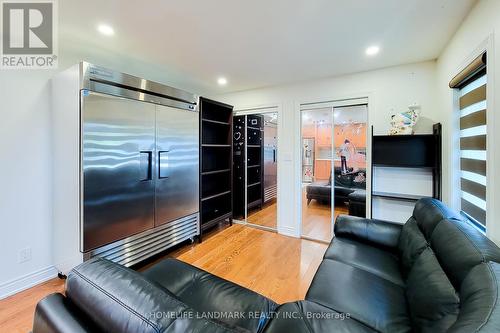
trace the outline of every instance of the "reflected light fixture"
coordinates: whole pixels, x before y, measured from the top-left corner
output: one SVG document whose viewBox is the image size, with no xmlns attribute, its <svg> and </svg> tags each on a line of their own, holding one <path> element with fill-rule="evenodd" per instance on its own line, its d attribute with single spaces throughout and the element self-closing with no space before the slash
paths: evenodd
<svg viewBox="0 0 500 333">
<path fill-rule="evenodd" d="M 111 26 L 104 24 L 100 24 L 97 28 L 98 31 L 102 34 L 106 36 L 110 36 L 114 35 L 114 30 Z"/>
<path fill-rule="evenodd" d="M 368 47 L 365 52 L 367 56 L 373 56 L 379 53 L 380 49 L 380 47 L 375 45 Z"/>
<path fill-rule="evenodd" d="M 226 78 L 224 77 L 219 77 L 217 80 L 218 85 L 221 86 L 225 86 L 228 82 Z"/>
</svg>

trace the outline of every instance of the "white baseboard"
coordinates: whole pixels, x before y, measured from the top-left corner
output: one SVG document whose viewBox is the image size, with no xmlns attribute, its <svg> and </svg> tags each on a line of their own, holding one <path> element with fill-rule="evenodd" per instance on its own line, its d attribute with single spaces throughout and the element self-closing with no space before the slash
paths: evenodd
<svg viewBox="0 0 500 333">
<path fill-rule="evenodd" d="M 4 283 L 0 284 L 0 299 L 3 299 L 7 297 L 29 288 L 53 278 L 57 277 L 58 271 L 54 266 L 50 266 L 43 269 L 33 272 L 12 280 L 8 281 Z"/>
<path fill-rule="evenodd" d="M 296 228 L 291 227 L 287 226 L 278 226 L 278 233 L 283 235 L 292 237 L 296 238 L 300 238 L 300 234 L 301 233 L 297 232 Z"/>
</svg>

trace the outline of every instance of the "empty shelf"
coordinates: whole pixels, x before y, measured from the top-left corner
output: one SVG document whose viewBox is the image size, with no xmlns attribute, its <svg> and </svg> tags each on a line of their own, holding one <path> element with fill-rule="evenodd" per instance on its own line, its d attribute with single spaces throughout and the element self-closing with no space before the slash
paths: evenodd
<svg viewBox="0 0 500 333">
<path fill-rule="evenodd" d="M 374 191 L 372 194 L 373 197 L 376 197 L 389 199 L 396 200 L 413 201 L 417 201 L 423 198 L 428 198 L 429 196 L 420 195 L 406 194 L 399 193 L 385 192 L 378 192 Z"/>
<path fill-rule="evenodd" d="M 229 144 L 202 144 L 202 147 L 231 147 L 231 145 Z"/>
<path fill-rule="evenodd" d="M 231 193 L 230 189 L 229 191 L 226 191 L 212 195 L 201 199 L 201 201 L 204 201 L 216 198 L 227 194 Z"/>
<path fill-rule="evenodd" d="M 202 119 L 202 121 L 215 124 L 224 125 L 230 125 L 229 122 L 218 121 L 209 119 Z"/>
<path fill-rule="evenodd" d="M 224 169 L 220 170 L 217 170 L 205 172 L 202 172 L 202 175 L 209 175 L 221 173 L 229 172 L 232 170 L 230 169 Z"/>
</svg>

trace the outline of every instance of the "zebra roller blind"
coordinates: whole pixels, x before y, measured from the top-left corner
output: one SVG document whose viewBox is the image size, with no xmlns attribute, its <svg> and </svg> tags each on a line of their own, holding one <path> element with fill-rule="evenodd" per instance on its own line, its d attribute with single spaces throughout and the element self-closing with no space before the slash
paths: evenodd
<svg viewBox="0 0 500 333">
<path fill-rule="evenodd" d="M 462 213 L 466 216 L 481 229 L 485 230 L 486 226 L 486 218 L 487 158 L 487 107 L 486 90 L 487 85 L 486 58 L 484 53 L 480 58 L 481 62 L 475 60 L 475 65 L 470 73 L 462 73 L 462 81 L 457 83 L 453 88 L 459 88 L 460 128 L 460 175 L 461 207 Z"/>
</svg>

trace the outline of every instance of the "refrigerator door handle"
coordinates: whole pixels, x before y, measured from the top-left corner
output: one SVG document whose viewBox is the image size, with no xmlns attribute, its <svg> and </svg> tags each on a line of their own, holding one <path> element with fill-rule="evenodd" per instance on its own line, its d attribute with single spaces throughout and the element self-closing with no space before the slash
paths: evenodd
<svg viewBox="0 0 500 333">
<path fill-rule="evenodd" d="M 165 179 L 169 178 L 168 174 L 167 172 L 169 167 L 168 164 L 168 150 L 162 150 L 158 151 L 158 179 Z"/>
<path fill-rule="evenodd" d="M 152 160 L 153 152 L 151 151 L 140 151 L 140 171 L 141 177 L 140 181 L 151 181 L 152 179 Z"/>
</svg>

